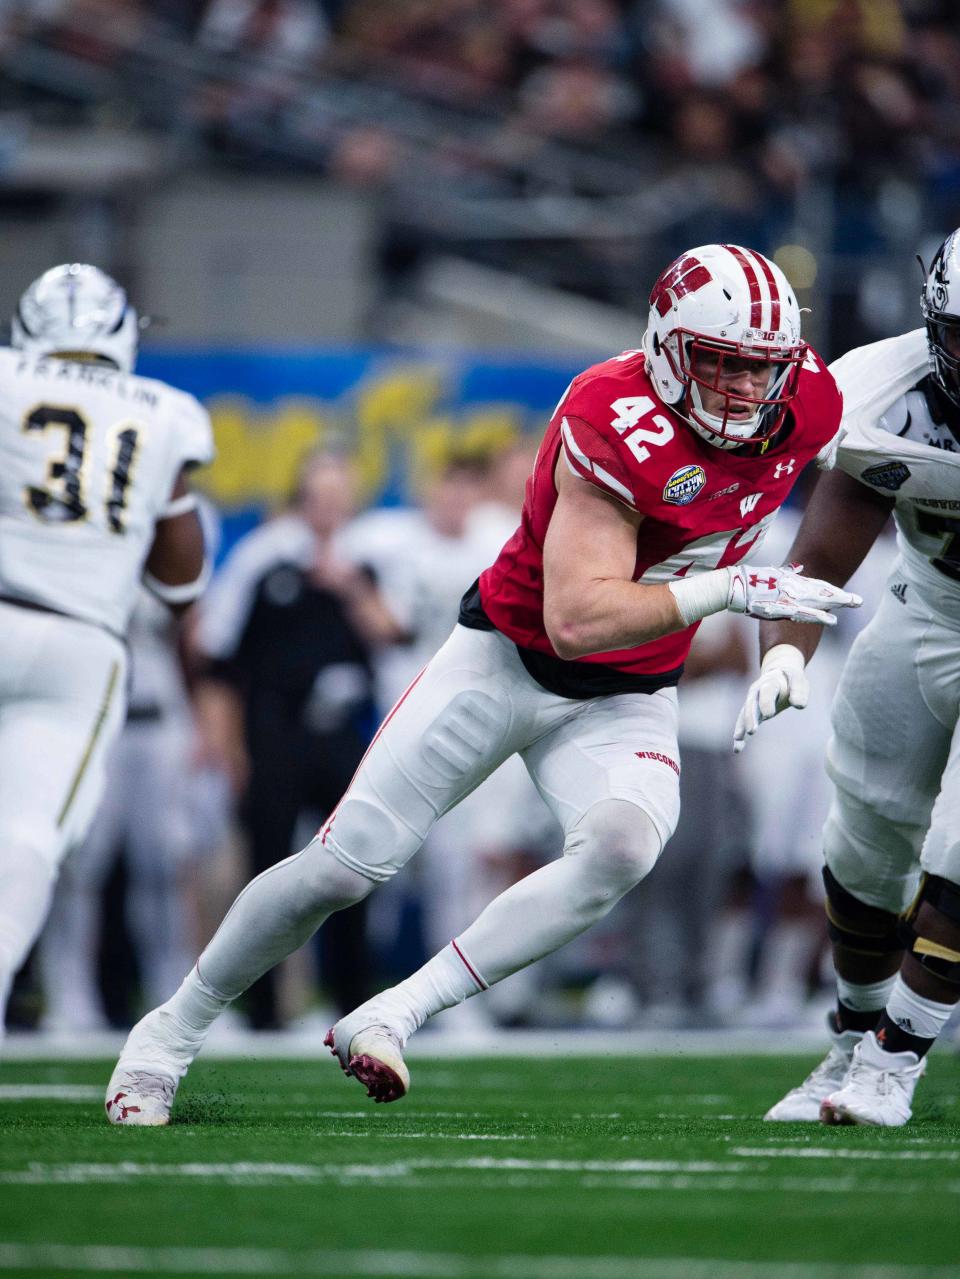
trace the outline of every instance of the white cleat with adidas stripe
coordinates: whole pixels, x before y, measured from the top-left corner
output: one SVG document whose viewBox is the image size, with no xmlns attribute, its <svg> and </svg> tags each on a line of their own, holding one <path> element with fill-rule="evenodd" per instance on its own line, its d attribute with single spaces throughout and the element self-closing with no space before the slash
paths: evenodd
<svg viewBox="0 0 960 1279">
<path fill-rule="evenodd" d="M 926 1058 L 919 1059 L 913 1051 L 890 1053 L 881 1048 L 873 1031 L 866 1033 L 854 1052 L 850 1068 L 843 1086 L 824 1099 L 820 1109 L 821 1122 L 828 1125 L 853 1125 L 895 1127 L 905 1125 L 911 1117 L 913 1093 L 926 1068 Z"/>
<path fill-rule="evenodd" d="M 832 1045 L 827 1055 L 799 1085 L 792 1089 L 769 1109 L 764 1116 L 764 1121 L 783 1122 L 820 1122 L 820 1107 L 825 1098 L 843 1086 L 853 1057 L 853 1053 L 862 1036 L 857 1030 L 838 1033 L 831 1031 Z"/>
</svg>

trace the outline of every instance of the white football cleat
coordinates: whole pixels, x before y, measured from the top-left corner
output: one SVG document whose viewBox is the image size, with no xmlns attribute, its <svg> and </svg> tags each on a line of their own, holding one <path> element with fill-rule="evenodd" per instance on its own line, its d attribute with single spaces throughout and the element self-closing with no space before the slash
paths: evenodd
<svg viewBox="0 0 960 1279">
<path fill-rule="evenodd" d="M 365 1004 L 336 1023 L 327 1033 L 324 1043 L 338 1059 L 345 1074 L 356 1079 L 366 1087 L 368 1096 L 379 1104 L 399 1100 L 409 1091 L 410 1077 L 402 1055 L 403 1040 L 399 1031 L 376 1018 L 376 1011 Z"/>
<path fill-rule="evenodd" d="M 914 1091 L 926 1068 L 926 1058 L 918 1059 L 914 1052 L 888 1053 L 881 1048 L 873 1032 L 867 1032 L 855 1050 L 847 1077 L 842 1087 L 825 1098 L 820 1107 L 821 1122 L 828 1125 L 848 1124 L 893 1127 L 905 1125 L 912 1115 L 911 1103 Z"/>
<path fill-rule="evenodd" d="M 161 1007 L 149 1013 L 131 1030 L 107 1087 L 105 1109 L 109 1122 L 120 1125 L 157 1126 L 168 1124 L 174 1099 L 179 1083 L 202 1045 L 203 1036 L 189 1037 L 184 1034 L 182 1025 Z"/>
<path fill-rule="evenodd" d="M 791 1090 L 764 1114 L 764 1121 L 789 1122 L 820 1122 L 820 1105 L 825 1098 L 843 1086 L 857 1045 L 863 1036 L 860 1031 L 831 1032 L 832 1045 L 827 1055 L 814 1069 L 801 1084 Z"/>
</svg>

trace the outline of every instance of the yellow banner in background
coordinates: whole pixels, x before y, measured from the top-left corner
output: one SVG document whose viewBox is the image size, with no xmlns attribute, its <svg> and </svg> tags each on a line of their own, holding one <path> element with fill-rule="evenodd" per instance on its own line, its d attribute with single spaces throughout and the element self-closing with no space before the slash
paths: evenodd
<svg viewBox="0 0 960 1279">
<path fill-rule="evenodd" d="M 235 394 L 216 395 L 205 401 L 213 421 L 217 450 L 216 462 L 198 474 L 198 485 L 220 506 L 230 508 L 254 504 L 275 507 L 287 500 L 303 457 L 317 447 L 340 448 L 356 459 L 365 501 L 376 501 L 397 469 L 402 469 L 412 492 L 453 454 L 488 454 L 503 448 L 521 434 L 526 414 L 521 404 L 470 402 L 450 407 L 443 369 L 416 364 L 405 366 L 394 365 L 372 374 L 351 390 L 348 403 L 300 395 L 282 396 L 267 406 Z"/>
</svg>

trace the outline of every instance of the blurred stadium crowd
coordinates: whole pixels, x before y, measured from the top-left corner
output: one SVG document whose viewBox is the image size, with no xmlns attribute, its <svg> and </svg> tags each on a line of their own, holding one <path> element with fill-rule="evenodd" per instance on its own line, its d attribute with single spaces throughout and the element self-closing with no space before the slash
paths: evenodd
<svg viewBox="0 0 960 1279">
<path fill-rule="evenodd" d="M 396 294 L 428 255 L 443 251 L 638 313 L 638 282 L 686 246 L 722 238 L 776 253 L 803 300 L 819 299 L 812 337 L 826 356 L 917 323 L 912 253 L 960 222 L 960 30 L 951 0 L 232 0 L 9 0 L 0 7 L 0 176 L 28 129 L 69 125 L 161 135 L 179 162 L 265 175 L 318 174 L 379 201 L 379 287 Z M 249 873 L 287 855 L 335 804 L 381 715 L 454 624 L 460 596 L 513 530 L 531 454 L 524 442 L 491 457 L 455 456 L 399 509 L 358 511 L 349 460 L 333 454 L 307 459 L 289 506 L 236 545 L 180 639 L 145 601 L 132 637 L 133 693 L 106 806 L 86 847 L 65 866 L 53 915 L 10 1011 L 15 1024 L 74 1029 L 127 1024 L 170 994 Z M 826 942 L 818 900 L 819 836 L 826 804 L 822 760 L 831 690 L 855 623 L 839 626 L 817 661 L 816 699 L 801 723 L 773 723 L 735 771 L 730 740 L 746 674 L 755 662 L 755 631 L 728 616 L 702 628 L 682 691 L 683 819 L 668 853 L 647 882 L 585 939 L 447 1016 L 501 1024 L 792 1025 L 816 1007 Z M 255 986 L 240 1013 L 253 1028 L 310 1025 L 419 965 L 511 880 L 557 852 L 557 835 L 520 765 L 502 771 L 444 821 L 408 872 L 322 932 L 318 948 Z M 765 807 L 771 762 L 794 820 L 775 822 Z M 863 569 L 864 615 L 878 596 L 889 548 Z M 24 198 L 0 185 L 0 207 Z M 787 550 L 791 528 L 781 527 L 776 553 Z"/>
</svg>

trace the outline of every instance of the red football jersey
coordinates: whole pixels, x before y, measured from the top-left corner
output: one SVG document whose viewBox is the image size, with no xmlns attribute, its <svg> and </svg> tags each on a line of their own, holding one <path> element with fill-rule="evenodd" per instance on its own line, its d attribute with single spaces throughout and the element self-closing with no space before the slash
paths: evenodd
<svg viewBox="0 0 960 1279">
<path fill-rule="evenodd" d="M 561 448 L 573 472 L 642 514 L 633 580 L 651 584 L 734 564 L 750 555 L 754 560 L 769 525 L 805 466 L 839 430 L 842 397 L 827 367 L 811 348 L 801 372 L 798 393 L 791 402 L 786 422 L 765 451 L 753 457 L 713 446 L 655 396 L 640 351 L 629 351 L 578 374 L 555 410 L 528 481 L 520 525 L 495 562 L 480 578 L 481 601 L 490 621 L 519 646 L 555 656 L 543 623 L 543 544 L 557 497 L 553 474 Z M 685 661 L 697 625 L 633 648 L 596 654 L 579 659 L 635 674 L 659 674 L 675 670 Z"/>
</svg>

